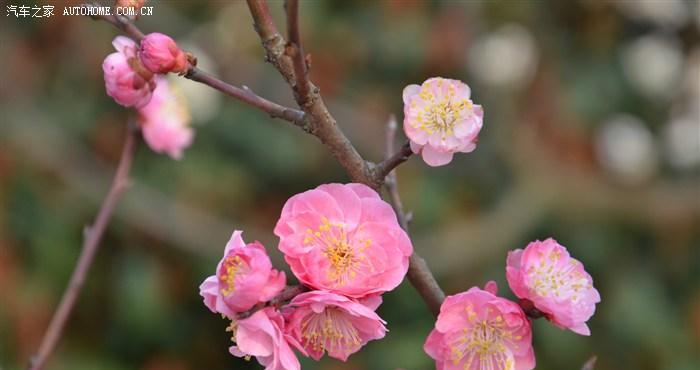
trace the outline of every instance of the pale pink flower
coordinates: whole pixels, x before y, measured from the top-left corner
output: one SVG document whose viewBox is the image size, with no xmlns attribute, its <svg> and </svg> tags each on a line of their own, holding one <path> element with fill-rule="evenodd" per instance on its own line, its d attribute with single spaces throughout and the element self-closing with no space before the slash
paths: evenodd
<svg viewBox="0 0 700 370">
<path fill-rule="evenodd" d="M 186 55 L 178 46 L 174 40 L 165 34 L 155 32 L 147 35 L 141 40 L 138 56 L 145 67 L 152 72 L 164 74 L 170 72 L 181 73 L 185 73 L 189 67 Z"/>
<path fill-rule="evenodd" d="M 189 125 L 190 117 L 184 98 L 176 93 L 164 76 L 155 76 L 157 86 L 150 102 L 139 110 L 143 135 L 146 142 L 153 151 L 160 153 L 167 153 L 172 159 L 180 159 L 185 148 L 191 145 L 195 133 Z"/>
<path fill-rule="evenodd" d="M 398 224 L 395 213 L 389 204 L 381 200 L 377 192 L 362 184 L 326 184 L 292 197 L 286 202 L 274 231 L 280 238 L 279 248 L 285 255 L 285 259 L 298 279 L 310 287 L 356 298 L 379 294 L 393 289 L 401 282 L 408 269 L 408 259 L 412 252 L 412 246 L 408 237 Z"/>
<path fill-rule="evenodd" d="M 233 319 L 238 313 L 248 310 L 258 303 L 268 301 L 280 292 L 285 287 L 285 274 L 272 268 L 272 265 L 263 245 L 258 242 L 246 244 L 241 237 L 242 231 L 235 230 L 225 248 L 224 256 L 217 266 L 217 275 L 206 279 L 200 286 L 200 294 L 204 299 L 204 303 L 211 311 L 221 313 Z"/>
<path fill-rule="evenodd" d="M 132 40 L 123 36 L 117 36 L 112 43 L 117 52 L 111 54 L 106 57 L 102 65 L 104 74 L 106 93 L 122 106 L 139 108 L 144 106 L 151 100 L 152 92 L 156 86 L 152 73 L 148 70 L 144 69 L 136 55 L 137 44 Z"/>
<path fill-rule="evenodd" d="M 483 125 L 483 108 L 479 105 L 474 105 L 470 99 L 470 89 L 464 82 L 436 77 L 427 80 L 421 85 L 409 85 L 403 89 L 404 115 L 404 130 L 414 153 L 421 154 L 424 161 L 431 166 L 440 166 L 449 163 L 456 152 L 472 152 L 476 146 L 477 136 Z"/>
<path fill-rule="evenodd" d="M 435 326 L 424 344 L 424 349 L 428 355 L 436 361 L 436 370 L 532 370 L 535 366 L 535 359 L 531 341 L 532 335 L 530 322 L 522 310 L 516 303 L 496 296 L 496 285 L 488 284 L 485 291 L 474 287 L 465 292 L 447 297 L 442 305 Z"/>
<path fill-rule="evenodd" d="M 375 313 L 373 309 L 346 297 L 325 291 L 312 291 L 296 296 L 289 304 L 290 312 L 287 316 L 287 333 L 294 337 L 308 355 L 317 361 L 326 353 L 331 357 L 346 361 L 349 356 L 356 352 L 370 340 L 384 338 L 386 331 L 385 322 Z"/>
<path fill-rule="evenodd" d="M 570 256 L 566 248 L 557 243 L 554 239 L 550 238 L 544 241 L 533 241 L 524 250 L 520 249 L 509 252 L 506 270 L 508 283 L 515 295 L 522 299 L 531 301 L 538 310 L 542 311 L 549 320 L 559 327 L 571 330 L 582 335 L 590 335 L 590 331 L 585 322 L 594 314 L 596 303 L 600 302 L 600 296 L 598 292 L 593 286 L 592 278 L 584 269 L 582 263 Z"/>
<path fill-rule="evenodd" d="M 294 339 L 284 333 L 285 323 L 281 314 L 272 307 L 267 307 L 254 313 L 250 317 L 233 322 L 229 330 L 233 332 L 232 339 L 236 344 L 229 349 L 230 353 L 238 357 L 254 356 L 261 365 L 265 366 L 265 370 L 300 370 L 300 364 L 290 345 L 299 346 Z"/>
</svg>

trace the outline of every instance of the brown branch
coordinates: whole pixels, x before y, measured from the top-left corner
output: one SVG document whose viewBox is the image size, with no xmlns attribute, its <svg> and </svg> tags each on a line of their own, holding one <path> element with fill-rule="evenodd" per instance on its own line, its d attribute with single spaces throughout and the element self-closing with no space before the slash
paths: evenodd
<svg viewBox="0 0 700 370">
<path fill-rule="evenodd" d="M 436 316 L 439 314 L 441 305 L 445 297 L 444 293 L 431 272 L 425 260 L 414 251 L 409 260 L 409 268 L 407 274 L 409 281 L 419 293 L 432 313 Z M 387 170 L 385 186 L 387 188 L 390 198 L 390 202 L 397 216 L 399 223 L 404 230 L 409 233 L 410 216 L 404 210 L 398 189 L 398 185 L 395 171 L 393 171 L 394 166 Z M 394 153 L 394 146 L 397 128 L 396 118 L 392 114 L 387 125 L 386 136 L 386 154 L 387 158 L 382 164 L 397 156 L 390 153 Z"/>
<path fill-rule="evenodd" d="M 306 119 L 306 115 L 303 111 L 283 106 L 268 100 L 257 95 L 251 90 L 245 86 L 241 88 L 227 83 L 201 70 L 194 66 L 190 66 L 184 77 L 211 87 L 244 103 L 259 109 L 267 113 L 274 118 L 280 118 L 295 124 L 308 132 L 310 127 Z M 133 23 L 132 21 L 123 17 L 114 15 L 97 15 L 92 17 L 93 19 L 106 21 L 119 29 L 128 36 L 137 41 L 143 40 L 144 34 Z M 84 4 L 83 7 L 92 7 L 97 6 L 92 4 Z"/>
<path fill-rule="evenodd" d="M 258 304 L 249 310 L 238 314 L 236 319 L 240 320 L 249 317 L 259 310 L 269 306 L 279 307 L 287 303 L 296 296 L 302 293 L 309 291 L 309 288 L 303 285 L 286 286 L 284 290 L 268 302 Z"/>
<path fill-rule="evenodd" d="M 299 96 L 295 96 L 298 105 L 307 115 L 311 128 L 310 133 L 317 137 L 323 144 L 327 146 L 331 153 L 346 171 L 353 181 L 363 183 L 377 189 L 382 185 L 373 175 L 373 165 L 364 160 L 340 129 L 336 121 L 330 113 L 324 103 L 319 90 L 313 83 L 309 81 L 310 96 L 308 101 L 302 100 Z M 277 69 L 290 86 L 295 86 L 295 76 L 293 63 L 290 57 L 285 53 L 286 42 L 275 26 L 266 2 L 262 0 L 246 0 L 255 23 L 255 29 L 259 34 L 269 62 Z"/>
<path fill-rule="evenodd" d="M 394 153 L 393 148 L 384 161 L 380 163 L 378 163 L 374 169 L 374 175 L 377 180 L 378 181 L 387 177 L 392 173 L 393 169 L 402 163 L 408 160 L 413 153 L 410 147 L 409 142 L 405 142 L 398 151 Z M 389 182 L 389 179 L 384 180 Z M 393 125 L 396 125 L 395 121 Z"/>
<path fill-rule="evenodd" d="M 222 81 L 201 70 L 194 67 L 189 69 L 185 76 L 188 79 L 207 85 L 249 105 L 264 111 L 274 118 L 280 118 L 293 123 L 307 131 L 309 131 L 308 123 L 305 118 L 305 113 L 302 111 L 282 106 L 259 96 L 247 87 L 239 88 Z"/>
<path fill-rule="evenodd" d="M 301 41 L 299 27 L 299 0 L 285 0 L 285 7 L 287 15 L 288 43 L 285 49 L 285 54 L 292 59 L 293 67 L 295 78 L 295 84 L 292 86 L 296 95 L 296 99 L 301 107 L 306 106 L 311 103 L 310 89 L 307 71 L 306 60 Z"/>
<path fill-rule="evenodd" d="M 100 208 L 94 223 L 91 227 L 86 227 L 84 233 L 84 240 L 79 258 L 73 272 L 68 285 L 54 314 L 37 353 L 31 360 L 28 369 L 33 370 L 39 370 L 43 368 L 58 343 L 81 290 L 100 244 L 101 239 L 117 203 L 128 184 L 128 175 L 137 146 L 136 144 L 138 132 L 137 128 L 129 126 L 119 163 L 111 187 Z"/>
</svg>

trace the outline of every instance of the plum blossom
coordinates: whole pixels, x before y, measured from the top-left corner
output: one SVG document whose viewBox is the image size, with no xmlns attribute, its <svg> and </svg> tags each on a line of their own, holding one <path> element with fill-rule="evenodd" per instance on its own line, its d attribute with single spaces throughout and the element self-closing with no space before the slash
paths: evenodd
<svg viewBox="0 0 700 370">
<path fill-rule="evenodd" d="M 138 54 L 141 61 L 146 68 L 154 73 L 159 73 L 163 74 L 168 72 L 185 73 L 189 67 L 186 54 L 181 50 L 172 38 L 164 34 L 155 32 L 147 35 L 141 40 L 140 47 Z"/>
<path fill-rule="evenodd" d="M 268 307 L 259 310 L 249 317 L 241 320 L 233 321 L 228 330 L 232 332 L 232 340 L 237 344 L 229 349 L 231 354 L 238 357 L 254 356 L 261 365 L 265 366 L 265 370 L 300 370 L 300 364 L 290 345 L 299 346 L 293 338 L 288 335 L 284 334 L 285 322 L 281 314 L 272 307 Z"/>
<path fill-rule="evenodd" d="M 217 274 L 206 279 L 200 286 L 200 294 L 204 299 L 204 303 L 211 311 L 220 313 L 231 318 L 235 318 L 236 314 L 250 309 L 259 302 L 266 302 L 279 293 L 285 287 L 285 274 L 272 268 L 270 260 L 263 245 L 258 242 L 246 244 L 241 237 L 242 231 L 235 230 L 224 251 L 224 256 L 217 266 Z"/>
<path fill-rule="evenodd" d="M 310 287 L 356 298 L 379 294 L 393 289 L 401 282 L 408 269 L 408 260 L 412 252 L 412 245 L 407 235 L 400 227 L 393 209 L 379 197 L 378 193 L 364 184 L 327 184 L 293 196 L 285 203 L 274 231 L 280 238 L 279 249 L 285 254 L 285 258 L 295 276 L 304 284 Z"/>
<path fill-rule="evenodd" d="M 570 256 L 566 248 L 559 244 L 554 239 L 550 238 L 544 241 L 533 241 L 524 250 L 520 249 L 509 252 L 506 269 L 507 279 L 510 287 L 517 297 L 531 302 L 536 308 L 544 313 L 548 320 L 561 328 L 568 329 L 582 335 L 590 335 L 590 331 L 585 322 L 594 314 L 596 303 L 600 302 L 600 296 L 598 292 L 593 286 L 592 278 L 584 269 L 582 263 Z"/>
<path fill-rule="evenodd" d="M 431 166 L 440 166 L 449 163 L 456 152 L 472 152 L 476 147 L 477 136 L 483 125 L 483 110 L 481 106 L 473 104 L 470 98 L 470 88 L 464 83 L 457 80 L 435 77 L 427 80 L 421 85 L 414 84 L 406 86 L 403 91 L 404 113 L 404 129 L 414 153 L 421 154 L 424 161 Z"/>
<path fill-rule="evenodd" d="M 424 349 L 429 356 L 435 360 L 437 370 L 532 370 L 535 366 L 535 359 L 531 341 L 532 337 L 531 324 L 520 307 L 516 303 L 496 296 L 496 283 L 488 283 L 485 290 L 474 287 L 465 292 L 447 297 L 442 305 L 434 328 L 429 335 L 424 345 Z"/>
<path fill-rule="evenodd" d="M 331 357 L 346 361 L 349 356 L 356 352 L 370 340 L 383 338 L 386 332 L 385 323 L 371 308 L 346 297 L 325 291 L 311 291 L 297 296 L 291 301 L 288 307 L 292 308 L 287 316 L 287 332 L 300 343 L 304 352 L 317 361 L 326 353 Z"/>
<path fill-rule="evenodd" d="M 172 159 L 180 159 L 184 149 L 192 143 L 194 132 L 189 125 L 190 117 L 184 100 L 171 86 L 165 77 L 160 75 L 155 77 L 156 87 L 150 102 L 139 110 L 143 135 L 146 142 L 153 151 L 160 153 L 167 153 Z"/>
<path fill-rule="evenodd" d="M 104 61 L 102 66 L 104 74 L 106 93 L 122 106 L 140 108 L 144 106 L 151 100 L 152 91 L 157 87 L 152 73 L 144 68 L 136 56 L 137 46 L 133 40 L 123 36 L 117 36 L 112 43 L 117 51 L 107 56 Z"/>
</svg>

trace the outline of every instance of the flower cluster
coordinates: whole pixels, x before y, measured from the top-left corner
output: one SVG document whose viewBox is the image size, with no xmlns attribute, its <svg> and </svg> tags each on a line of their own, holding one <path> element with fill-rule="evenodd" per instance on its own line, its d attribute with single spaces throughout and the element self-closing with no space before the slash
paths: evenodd
<svg viewBox="0 0 700 370">
<path fill-rule="evenodd" d="M 519 304 L 497 296 L 495 282 L 488 283 L 484 290 L 475 287 L 465 292 L 447 297 L 443 303 L 434 328 L 429 335 L 424 346 L 426 353 L 435 360 L 437 370 L 475 369 L 528 370 L 535 368 L 535 359 L 532 344 L 532 333 L 528 310 L 535 309 L 556 325 L 583 335 L 591 335 L 586 322 L 594 313 L 596 303 L 600 301 L 599 294 L 592 284 L 592 278 L 585 272 L 581 263 L 570 257 L 566 249 L 551 238 L 543 241 L 531 242 L 524 250 L 518 249 L 509 253 L 506 270 L 509 286 L 520 300 Z"/>
<path fill-rule="evenodd" d="M 166 153 L 175 159 L 181 158 L 183 150 L 191 144 L 194 134 L 189 125 L 189 115 L 184 101 L 178 97 L 163 75 L 170 72 L 185 73 L 189 67 L 187 56 L 170 37 L 159 33 L 151 33 L 143 38 L 139 46 L 132 40 L 123 36 L 116 37 L 113 42 L 116 51 L 105 58 L 103 65 L 106 93 L 120 105 L 137 109 L 146 142 L 155 152 Z"/>
<path fill-rule="evenodd" d="M 309 291 L 300 294 L 281 307 L 268 302 L 281 292 L 285 285 L 285 274 L 273 269 L 263 246 L 258 242 L 247 244 L 242 240 L 240 231 L 234 232 L 214 275 L 206 279 L 199 288 L 207 308 L 231 320 L 232 340 L 237 344 L 229 350 L 235 356 L 253 356 L 269 370 L 293 370 L 301 368 L 292 347 L 303 355 L 318 360 L 325 355 L 344 361 L 369 341 L 383 338 L 386 332 L 385 322 L 375 312 L 382 300 L 380 294 L 392 290 L 401 282 L 407 271 L 412 248 L 409 238 L 399 225 L 394 211 L 373 189 L 361 184 L 327 184 L 291 197 L 284 206 L 274 232 L 280 239 L 279 248 L 294 275 Z"/>
</svg>

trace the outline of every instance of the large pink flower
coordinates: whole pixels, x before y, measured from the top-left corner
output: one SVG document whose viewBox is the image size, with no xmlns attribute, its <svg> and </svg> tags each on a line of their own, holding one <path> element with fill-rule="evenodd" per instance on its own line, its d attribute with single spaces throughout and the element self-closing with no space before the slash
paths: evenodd
<svg viewBox="0 0 700 370">
<path fill-rule="evenodd" d="M 194 132 L 189 125 L 190 117 L 184 99 L 175 92 L 164 76 L 157 76 L 155 79 L 157 86 L 149 103 L 139 110 L 143 135 L 146 142 L 153 151 L 160 153 L 167 153 L 172 159 L 181 159 L 183 151 L 193 142 Z"/>
<path fill-rule="evenodd" d="M 138 54 L 144 66 L 153 73 L 166 73 L 170 72 L 185 73 L 188 67 L 188 63 L 186 55 L 178 46 L 172 38 L 164 34 L 158 32 L 148 34 L 142 39 L 140 48 Z"/>
<path fill-rule="evenodd" d="M 538 241 L 531 242 L 524 250 L 518 249 L 508 253 L 506 272 L 509 285 L 515 294 L 519 298 L 531 301 L 537 309 L 543 312 L 549 320 L 559 327 L 569 329 L 581 335 L 590 335 L 590 331 L 585 322 L 594 314 L 596 303 L 600 302 L 600 295 L 593 285 L 591 276 L 585 271 L 583 265 L 578 261 L 570 256 L 566 248 L 557 243 L 554 239 L 550 238 L 542 242 Z"/>
<path fill-rule="evenodd" d="M 343 296 L 325 291 L 311 291 L 297 296 L 288 304 L 291 309 L 288 318 L 287 332 L 299 342 L 306 353 L 317 361 L 326 353 L 331 357 L 346 361 L 348 356 L 356 352 L 370 340 L 383 338 L 386 332 L 385 323 L 372 309 L 362 304 Z"/>
<path fill-rule="evenodd" d="M 106 57 L 102 65 L 104 74 L 105 84 L 107 94 L 114 99 L 117 103 L 126 107 L 134 107 L 139 108 L 144 106 L 151 100 L 152 92 L 156 86 L 151 72 L 143 68 L 139 60 L 136 56 L 137 44 L 132 40 L 123 36 L 117 36 L 112 43 L 117 52 L 111 54 Z"/>
<path fill-rule="evenodd" d="M 258 242 L 246 244 L 241 237 L 242 231 L 235 230 L 224 251 L 224 256 L 217 266 L 217 275 L 208 278 L 200 285 L 200 293 L 203 297 L 205 305 L 211 310 L 225 315 L 231 318 L 235 318 L 236 314 L 250 309 L 259 302 L 266 302 L 279 293 L 285 286 L 285 273 L 273 269 L 269 258 L 263 246 Z"/>
<path fill-rule="evenodd" d="M 403 91 L 404 113 L 404 129 L 414 153 L 421 154 L 424 161 L 431 166 L 440 166 L 449 163 L 456 152 L 470 152 L 475 149 L 477 136 L 483 125 L 483 110 L 481 106 L 473 104 L 470 98 L 470 88 L 461 81 L 436 77 L 427 80 L 421 85 L 408 85 Z"/>
<path fill-rule="evenodd" d="M 292 197 L 286 202 L 274 231 L 280 238 L 279 249 L 283 252 L 292 271 L 300 281 L 308 286 L 356 298 L 382 293 L 393 289 L 401 282 L 407 271 L 409 257 L 412 252 L 412 245 L 407 235 L 399 226 L 394 212 L 389 204 L 381 200 L 377 192 L 362 184 L 326 184 Z"/>
<path fill-rule="evenodd" d="M 256 312 L 248 318 L 233 322 L 231 328 L 233 332 L 232 339 L 237 345 L 230 347 L 230 353 L 238 357 L 254 356 L 261 365 L 265 366 L 265 370 L 300 370 L 300 364 L 290 345 L 299 346 L 294 339 L 284 334 L 285 323 L 281 314 L 272 307 L 267 307 Z"/>
<path fill-rule="evenodd" d="M 515 303 L 503 298 L 497 297 L 495 284 L 489 283 L 486 291 L 475 287 L 465 292 L 447 297 L 443 303 L 434 329 L 429 335 L 424 345 L 424 349 L 428 355 L 436 361 L 436 370 L 529 370 L 535 368 L 535 359 L 531 341 L 532 335 L 530 322 L 520 307 Z"/>
</svg>

